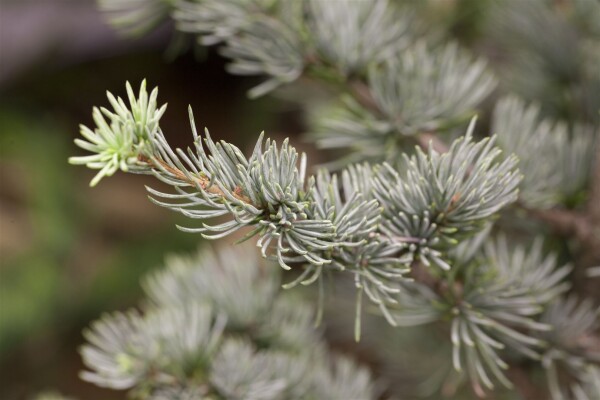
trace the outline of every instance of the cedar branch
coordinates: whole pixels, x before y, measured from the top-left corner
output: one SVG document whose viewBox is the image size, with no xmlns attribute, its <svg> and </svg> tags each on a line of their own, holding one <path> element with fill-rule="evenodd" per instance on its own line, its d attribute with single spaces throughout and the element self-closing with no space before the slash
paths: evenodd
<svg viewBox="0 0 600 400">
<path fill-rule="evenodd" d="M 208 192 L 225 198 L 226 196 L 224 192 L 219 187 L 210 184 L 210 180 L 208 178 L 201 176 L 194 176 L 194 180 L 190 180 L 182 171 L 169 165 L 164 161 L 155 157 L 148 157 L 141 154 L 138 158 L 140 162 L 146 163 L 151 167 L 164 169 L 178 179 L 187 183 L 192 186 L 199 185 L 204 190 Z M 245 203 L 256 207 L 248 197 L 242 194 L 241 188 L 237 187 L 232 194 L 235 198 Z"/>
</svg>

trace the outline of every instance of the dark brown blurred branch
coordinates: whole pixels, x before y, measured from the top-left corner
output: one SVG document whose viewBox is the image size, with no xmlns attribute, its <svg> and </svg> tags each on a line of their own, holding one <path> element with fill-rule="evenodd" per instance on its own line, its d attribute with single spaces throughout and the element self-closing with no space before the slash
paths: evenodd
<svg viewBox="0 0 600 400">
<path fill-rule="evenodd" d="M 355 79 L 349 82 L 350 92 L 356 101 L 362 106 L 369 111 L 377 116 L 381 116 L 382 112 L 372 95 L 370 90 L 367 84 L 361 80 Z"/>
<path fill-rule="evenodd" d="M 581 242 L 586 243 L 592 240 L 594 231 L 591 219 L 587 213 L 563 208 L 541 209 L 536 209 L 520 206 L 525 210 L 533 217 L 547 224 L 558 234 L 562 236 L 568 236 L 577 238 Z"/>
<path fill-rule="evenodd" d="M 529 369 L 525 365 L 511 364 L 507 372 L 508 377 L 515 387 L 515 390 L 522 396 L 523 400 L 535 400 L 546 399 L 548 398 L 548 394 L 543 385 L 537 385 L 532 381 Z"/>
<path fill-rule="evenodd" d="M 412 262 L 411 268 L 410 275 L 416 282 L 428 287 L 434 292 L 439 293 L 439 280 L 431 274 L 426 266 L 419 262 Z"/>
<path fill-rule="evenodd" d="M 590 188 L 590 193 L 588 201 L 587 211 L 590 218 L 593 224 L 595 225 L 595 229 L 598 230 L 600 225 L 600 143 L 597 143 L 594 157 L 595 163 L 592 170 Z"/>
<path fill-rule="evenodd" d="M 429 145 L 431 144 L 432 148 L 439 153 L 443 153 L 447 152 L 449 148 L 444 142 L 439 139 L 435 133 L 431 132 L 424 132 L 418 135 L 417 139 L 421 148 L 425 151 L 429 149 Z"/>
<path fill-rule="evenodd" d="M 522 207 L 532 217 L 545 223 L 557 234 L 567 239 L 575 239 L 574 246 L 574 255 L 575 267 L 573 281 L 573 289 L 581 295 L 600 300 L 600 293 L 597 289 L 597 281 L 588 279 L 587 268 L 600 265 L 600 146 L 596 146 L 595 162 L 592 170 L 589 189 L 589 197 L 585 208 L 581 210 L 573 210 L 562 208 L 556 208 L 545 210 L 539 210 Z"/>
<path fill-rule="evenodd" d="M 539 210 L 521 206 L 525 210 L 533 217 L 547 224 L 558 234 L 565 237 L 571 237 L 577 240 L 581 245 L 582 256 L 581 259 L 586 261 L 581 265 L 586 267 L 600 262 L 600 146 L 596 146 L 595 163 L 593 166 L 590 183 L 589 196 L 586 208 L 581 211 L 567 209 L 559 207 L 545 210 Z"/>
</svg>

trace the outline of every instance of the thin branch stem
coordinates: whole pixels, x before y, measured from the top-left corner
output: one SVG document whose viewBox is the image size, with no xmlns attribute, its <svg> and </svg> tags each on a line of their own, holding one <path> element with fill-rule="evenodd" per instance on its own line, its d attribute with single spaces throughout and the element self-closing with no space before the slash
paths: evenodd
<svg viewBox="0 0 600 400">
<path fill-rule="evenodd" d="M 586 208 L 581 211 L 557 207 L 550 209 L 532 209 L 521 204 L 520 207 L 529 213 L 529 215 L 547 224 L 558 234 L 565 237 L 573 237 L 582 245 L 580 261 L 583 267 L 586 267 L 600 263 L 600 145 L 596 145 L 595 163 L 593 166 L 589 189 L 589 195 Z"/>
<path fill-rule="evenodd" d="M 367 84 L 363 81 L 358 79 L 354 79 L 348 83 L 349 91 L 350 93 L 357 102 L 376 116 L 382 116 L 383 114 L 382 110 L 380 109 L 371 92 Z"/>
<path fill-rule="evenodd" d="M 171 166 L 164 161 L 156 157 L 148 157 L 141 155 L 137 158 L 142 162 L 147 163 L 150 167 L 155 168 L 159 166 L 173 175 L 178 179 L 187 183 L 193 186 L 199 185 L 204 190 L 208 192 L 225 198 L 226 196 L 224 192 L 218 187 L 214 185 L 210 185 L 210 181 L 208 178 L 201 176 L 194 176 L 195 180 L 191 180 L 180 170 Z M 249 205 L 257 207 L 248 197 L 242 194 L 242 188 L 237 187 L 232 194 L 235 198 Z"/>
<path fill-rule="evenodd" d="M 531 375 L 529 370 L 525 365 L 519 364 L 511 364 L 507 373 L 516 390 L 522 395 L 524 400 L 536 400 L 548 398 L 548 393 L 542 385 L 536 385 L 531 379 Z"/>
<path fill-rule="evenodd" d="M 425 151 L 429 149 L 431 143 L 432 148 L 439 153 L 446 153 L 450 148 L 442 141 L 432 132 L 423 132 L 418 135 L 417 139 L 421 148 Z"/>
<path fill-rule="evenodd" d="M 600 228 L 600 139 L 596 145 L 594 158 L 595 164 L 592 170 L 589 195 L 587 208 L 587 212 L 593 224 L 595 225 L 596 235 L 600 235 L 598 231 Z"/>
<path fill-rule="evenodd" d="M 592 224 L 588 217 L 585 213 L 573 210 L 563 208 L 541 209 L 530 208 L 522 205 L 520 207 L 529 213 L 533 217 L 548 224 L 555 232 L 563 236 L 572 236 L 583 242 L 587 242 L 592 234 Z"/>
</svg>

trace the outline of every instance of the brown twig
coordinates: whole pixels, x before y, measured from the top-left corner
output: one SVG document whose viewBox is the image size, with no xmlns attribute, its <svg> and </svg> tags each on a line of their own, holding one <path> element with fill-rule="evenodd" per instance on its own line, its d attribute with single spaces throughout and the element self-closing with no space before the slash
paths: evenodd
<svg viewBox="0 0 600 400">
<path fill-rule="evenodd" d="M 424 265 L 420 262 L 414 261 L 411 266 L 410 277 L 414 279 L 414 281 L 427 287 L 437 294 L 443 297 L 451 296 L 457 304 L 461 303 L 463 295 L 463 284 L 459 281 L 449 282 L 443 279 L 440 279 L 432 274 L 427 266 Z"/>
<path fill-rule="evenodd" d="M 587 271 L 588 267 L 600 265 L 600 144 L 597 144 L 595 150 L 595 163 L 592 168 L 589 190 L 589 195 L 586 206 L 580 210 L 572 210 L 558 207 L 545 210 L 533 209 L 520 205 L 522 209 L 526 210 L 530 216 L 545 223 L 557 234 L 567 239 L 575 239 L 574 248 L 575 269 L 573 279 L 573 289 L 579 294 L 600 300 L 600 293 L 597 289 L 597 281 L 588 279 Z"/>
<path fill-rule="evenodd" d="M 507 372 L 508 377 L 515 387 L 516 390 L 520 393 L 524 400 L 533 400 L 548 399 L 548 394 L 543 385 L 537 385 L 532 381 L 530 372 L 526 365 L 518 364 L 511 364 Z"/>
<path fill-rule="evenodd" d="M 446 153 L 449 149 L 447 145 L 439 139 L 435 133 L 431 132 L 423 132 L 418 135 L 417 139 L 421 148 L 426 151 L 428 150 L 430 145 L 433 149 L 439 153 Z"/>
<path fill-rule="evenodd" d="M 592 222 L 587 213 L 563 208 L 541 209 L 535 209 L 520 205 L 522 209 L 526 210 L 529 215 L 547 224 L 558 234 L 562 236 L 568 236 L 573 237 L 584 243 L 588 243 L 593 240 L 594 230 Z"/>
<path fill-rule="evenodd" d="M 591 253 L 593 257 L 588 257 L 596 262 L 600 262 L 600 145 L 596 145 L 595 165 L 593 166 L 589 192 L 589 197 L 585 209 L 581 211 L 567 209 L 558 207 L 546 210 L 534 209 L 521 205 L 519 206 L 525 210 L 533 217 L 546 223 L 558 234 L 562 236 L 575 238 L 581 243 L 584 251 Z"/>
<path fill-rule="evenodd" d="M 173 175 L 180 180 L 186 182 L 192 186 L 199 185 L 204 190 L 210 193 L 226 198 L 226 195 L 218 186 L 210 185 L 210 181 L 208 178 L 201 176 L 194 176 L 192 181 L 185 173 L 178 169 L 171 166 L 164 161 L 155 157 L 148 158 L 147 156 L 139 155 L 138 160 L 145 163 L 154 168 L 163 169 Z M 256 207 L 248 197 L 242 194 L 242 189 L 238 187 L 231 195 L 237 199 L 245 203 Z"/>
<path fill-rule="evenodd" d="M 350 93 L 357 102 L 376 116 L 382 116 L 383 114 L 382 110 L 380 109 L 371 92 L 367 84 L 363 81 L 358 79 L 354 79 L 347 84 L 350 89 Z"/>
<path fill-rule="evenodd" d="M 439 279 L 438 279 L 432 275 L 426 266 L 419 262 L 413 262 L 411 266 L 410 275 L 416 282 L 425 286 L 426 286 L 434 292 L 439 293 Z"/>
<path fill-rule="evenodd" d="M 535 209 L 519 204 L 520 208 L 524 209 L 531 216 L 546 223 L 558 234 L 562 236 L 575 238 L 586 248 L 597 251 L 600 250 L 600 151 L 597 151 L 596 158 L 596 162 L 592 174 L 592 178 L 590 184 L 589 197 L 586 208 L 581 211 L 557 207 L 549 209 Z"/>
<path fill-rule="evenodd" d="M 586 218 L 589 225 L 590 232 L 587 241 L 582 242 L 583 245 L 579 254 L 578 263 L 582 268 L 576 270 L 575 280 L 576 288 L 590 297 L 600 300 L 600 292 L 597 287 L 597 279 L 590 280 L 587 273 L 587 268 L 600 265 L 600 140 L 596 142 L 595 155 L 595 163 L 592 170 L 590 182 L 589 196 L 586 208 Z"/>
<path fill-rule="evenodd" d="M 595 225 L 595 229 L 598 230 L 600 226 L 600 140 L 598 140 L 594 157 L 595 161 L 595 165 L 593 167 L 591 177 L 589 197 L 587 207 L 587 212 L 590 218 L 591 222 Z"/>
</svg>

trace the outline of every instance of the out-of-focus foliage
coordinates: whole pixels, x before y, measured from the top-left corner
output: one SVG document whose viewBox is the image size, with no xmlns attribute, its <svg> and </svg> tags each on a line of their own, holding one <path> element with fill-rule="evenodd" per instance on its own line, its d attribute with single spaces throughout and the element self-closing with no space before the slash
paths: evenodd
<svg viewBox="0 0 600 400">
<path fill-rule="evenodd" d="M 382 63 L 371 65 L 368 76 L 368 86 L 378 113 L 347 97 L 343 97 L 337 107 L 314 111 L 315 137 L 317 145 L 322 148 L 344 148 L 352 151 L 348 161 L 386 161 L 394 163 L 403 149 L 407 138 L 425 132 L 444 131 L 472 117 L 477 106 L 495 87 L 495 77 L 487 70 L 485 61 L 474 59 L 454 42 L 439 48 L 428 47 L 424 42 L 417 42 L 394 57 L 388 57 Z"/>
<path fill-rule="evenodd" d="M 597 21 L 600 14 L 600 6 L 597 1 L 581 0 L 562 2 L 537 0 L 509 2 L 492 1 L 485 14 L 488 36 L 503 58 L 498 64 L 502 84 L 505 90 L 516 93 L 528 100 L 539 101 L 546 116 L 597 123 L 600 106 L 600 75 L 597 68 L 599 57 L 600 34 Z"/>
<path fill-rule="evenodd" d="M 520 192 L 520 200 L 525 204 L 532 207 L 546 208 L 562 204 L 574 204 L 578 194 L 586 187 L 590 173 L 593 156 L 600 132 L 598 127 L 577 124 L 570 133 L 564 122 L 554 122 L 547 119 L 541 119 L 539 105 L 535 104 L 527 106 L 516 97 L 509 97 L 499 100 L 493 113 L 492 131 L 498 135 L 500 147 L 508 153 L 515 153 L 520 159 L 519 167 L 524 176 Z"/>
<path fill-rule="evenodd" d="M 98 7 L 102 9 L 110 18 L 111 23 L 115 28 L 120 30 L 129 35 L 140 35 L 154 28 L 167 17 L 170 7 L 170 0 L 98 0 Z"/>
<path fill-rule="evenodd" d="M 542 317 L 542 322 L 555 328 L 540 335 L 548 344 L 546 351 L 542 355 L 542 363 L 546 371 L 547 379 L 551 395 L 553 400 L 560 400 L 573 398 L 579 400 L 591 400 L 600 397 L 600 366 L 600 350 L 594 341 L 593 334 L 598 328 L 600 307 L 594 306 L 590 300 L 579 301 L 575 296 L 571 296 L 557 300 L 550 305 Z"/>
<path fill-rule="evenodd" d="M 303 398 L 312 399 L 357 397 L 363 399 L 374 398 L 376 391 L 369 372 L 348 359 L 330 354 L 313 327 L 314 318 L 302 303 L 276 294 L 279 278 L 276 270 L 260 265 L 254 251 L 243 249 L 214 254 L 205 249 L 193 257 L 172 257 L 167 263 L 167 269 L 150 275 L 143 284 L 152 301 L 144 306 L 144 312 L 132 311 L 107 315 L 92 324 L 84 334 L 88 342 L 81 350 L 85 364 L 91 371 L 82 372 L 82 378 L 98 385 L 115 389 L 129 389 L 134 398 L 160 398 L 184 395 L 198 398 L 253 398 L 260 399 Z M 278 312 L 268 312 L 274 307 L 284 307 Z"/>
</svg>

